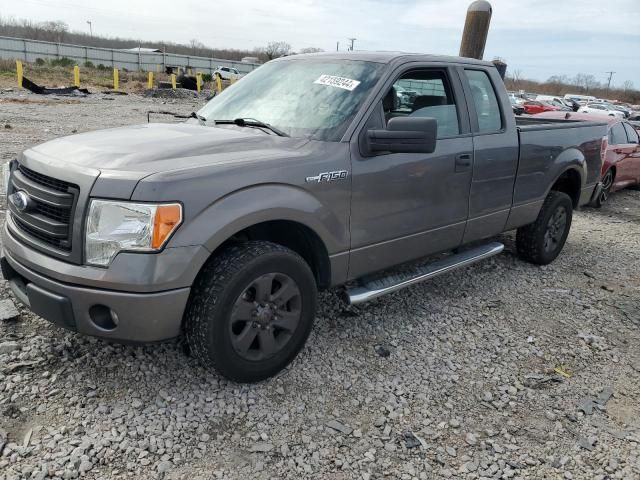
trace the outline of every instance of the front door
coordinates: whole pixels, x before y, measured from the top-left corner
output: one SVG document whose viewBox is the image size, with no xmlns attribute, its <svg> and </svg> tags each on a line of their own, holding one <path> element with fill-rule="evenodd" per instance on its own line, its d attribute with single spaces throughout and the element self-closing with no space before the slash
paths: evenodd
<svg viewBox="0 0 640 480">
<path fill-rule="evenodd" d="M 473 145 L 460 82 L 455 71 L 444 66 L 440 68 L 421 68 L 418 64 L 402 67 L 381 93 L 362 129 L 351 143 L 352 173 L 351 245 L 349 277 L 353 279 L 367 273 L 431 254 L 454 248 L 461 244 L 466 224 L 473 163 Z M 389 120 L 401 116 L 419 116 L 436 118 L 438 125 L 438 139 L 436 149 L 432 154 L 406 153 L 385 153 L 373 155 L 366 151 L 366 133 L 368 129 L 384 128 Z"/>
</svg>

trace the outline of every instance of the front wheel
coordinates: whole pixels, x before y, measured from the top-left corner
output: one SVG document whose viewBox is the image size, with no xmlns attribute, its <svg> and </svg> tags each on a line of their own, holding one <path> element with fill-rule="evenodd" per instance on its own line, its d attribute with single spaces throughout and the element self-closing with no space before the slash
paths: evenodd
<svg viewBox="0 0 640 480">
<path fill-rule="evenodd" d="M 563 192 L 551 191 L 546 198 L 535 222 L 529 225 L 517 229 L 516 242 L 517 252 L 522 259 L 535 264 L 544 265 L 551 263 L 560 253 L 565 243 L 570 230 L 572 219 L 573 205 L 570 197 Z"/>
<path fill-rule="evenodd" d="M 255 382 L 271 377 L 288 365 L 303 347 L 311 330 L 316 311 L 317 288 L 313 274 L 307 263 L 296 253 L 282 246 L 268 242 L 250 242 L 230 247 L 214 258 L 205 266 L 195 282 L 185 316 L 185 330 L 187 341 L 193 354 L 204 364 L 214 368 L 225 377 L 238 382 Z"/>
</svg>

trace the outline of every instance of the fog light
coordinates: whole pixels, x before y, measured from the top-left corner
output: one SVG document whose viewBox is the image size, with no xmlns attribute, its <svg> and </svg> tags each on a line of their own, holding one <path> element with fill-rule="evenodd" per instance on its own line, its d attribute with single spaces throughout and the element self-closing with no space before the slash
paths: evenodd
<svg viewBox="0 0 640 480">
<path fill-rule="evenodd" d="M 89 314 L 90 318 L 94 325 L 104 330 L 111 331 L 115 329 L 118 325 L 119 321 L 117 314 L 109 308 L 103 305 L 93 305 L 89 310 Z"/>
</svg>

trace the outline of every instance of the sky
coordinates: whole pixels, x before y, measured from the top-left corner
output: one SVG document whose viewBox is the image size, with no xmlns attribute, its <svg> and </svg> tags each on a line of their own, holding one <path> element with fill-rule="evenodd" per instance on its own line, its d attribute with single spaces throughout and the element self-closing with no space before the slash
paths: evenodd
<svg viewBox="0 0 640 480">
<path fill-rule="evenodd" d="M 271 41 L 287 41 L 296 50 L 312 46 L 332 52 L 339 41 L 341 50 L 346 48 L 348 37 L 356 37 L 355 50 L 382 50 L 457 55 L 466 11 L 472 0 L 130 0 L 0 0 L 0 17 L 29 18 L 34 21 L 63 20 L 73 30 L 88 31 L 87 19 L 92 22 L 94 34 L 185 43 L 195 38 L 210 47 L 248 49 L 264 46 Z M 593 74 L 600 82 L 606 82 L 609 71 L 614 71 L 612 85 L 620 86 L 627 80 L 634 82 L 635 89 L 640 87 L 640 0 L 491 0 L 493 15 L 484 59 L 499 57 L 505 60 L 510 71 L 519 71 L 522 78 L 544 80 L 553 75 L 574 76 L 578 73 Z"/>
</svg>

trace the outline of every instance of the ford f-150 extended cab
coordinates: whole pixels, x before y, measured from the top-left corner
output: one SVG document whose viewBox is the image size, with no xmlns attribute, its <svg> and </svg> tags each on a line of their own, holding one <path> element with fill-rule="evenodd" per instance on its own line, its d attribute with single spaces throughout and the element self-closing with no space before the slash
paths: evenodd
<svg viewBox="0 0 640 480">
<path fill-rule="evenodd" d="M 30 148 L 10 163 L 7 218 L 3 231 L 2 270 L 17 298 L 42 317 L 79 333 L 132 342 L 162 341 L 184 333 L 194 356 L 235 381 L 254 381 L 271 376 L 286 366 L 302 348 L 313 326 L 318 288 L 341 287 L 347 301 L 356 304 L 501 252 L 503 245 L 491 240 L 502 232 L 517 229 L 517 251 L 524 260 L 540 264 L 550 263 L 560 253 L 569 232 L 573 209 L 587 203 L 598 193 L 602 142 L 607 126 L 594 122 L 545 122 L 525 119 L 517 126 L 502 79 L 490 63 L 463 58 L 383 53 L 296 55 L 267 63 L 215 97 L 183 124 L 147 124 L 62 137 Z M 399 102 L 397 91 L 413 91 L 410 101 Z"/>
</svg>

